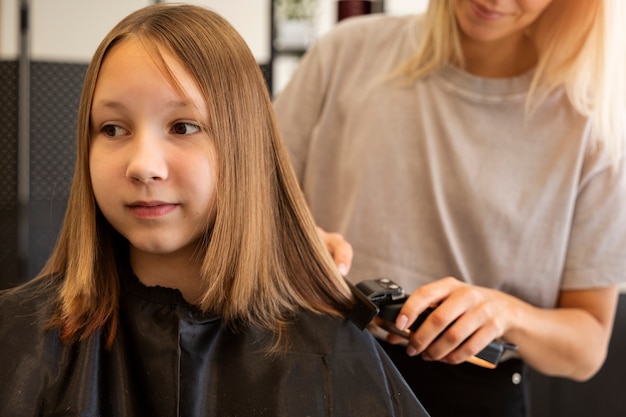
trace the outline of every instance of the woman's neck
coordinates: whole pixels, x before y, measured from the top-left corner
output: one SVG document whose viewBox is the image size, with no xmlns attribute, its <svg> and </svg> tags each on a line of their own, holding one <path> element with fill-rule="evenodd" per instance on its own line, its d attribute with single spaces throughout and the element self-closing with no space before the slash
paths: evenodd
<svg viewBox="0 0 626 417">
<path fill-rule="evenodd" d="M 465 36 L 461 35 L 461 45 L 465 59 L 465 70 L 470 73 L 479 76 L 489 78 L 507 78 L 516 76 L 525 73 L 535 66 L 538 60 L 538 55 L 535 47 L 532 41 L 526 36 L 519 36 L 513 39 L 509 38 L 491 42 L 478 42 Z"/>
</svg>

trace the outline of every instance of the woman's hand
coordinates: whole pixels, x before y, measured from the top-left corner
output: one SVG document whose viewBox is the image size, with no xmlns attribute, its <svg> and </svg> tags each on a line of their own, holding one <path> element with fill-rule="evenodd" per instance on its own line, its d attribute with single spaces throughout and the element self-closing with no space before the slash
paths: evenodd
<svg viewBox="0 0 626 417">
<path fill-rule="evenodd" d="M 501 312 L 511 310 L 510 304 L 513 298 L 507 294 L 491 289 L 469 285 L 451 277 L 447 277 L 421 287 L 408 298 L 396 321 L 396 327 L 403 330 L 410 326 L 418 315 L 429 306 L 436 308 L 419 328 L 410 337 L 407 353 L 412 356 L 420 353 L 425 360 L 437 360 L 452 364 L 462 363 L 480 351 L 492 341 L 503 336 L 508 325 L 507 316 Z M 388 340 L 393 343 L 400 343 L 400 337 L 391 335 Z"/>
<path fill-rule="evenodd" d="M 417 315 L 429 306 L 437 307 L 417 330 L 410 335 L 407 351 L 409 355 L 421 355 L 428 360 L 437 360 L 452 364 L 462 363 L 480 351 L 494 339 L 501 338 L 510 343 L 517 345 L 520 356 L 532 367 L 545 374 L 570 378 L 581 381 L 592 377 L 603 365 L 611 334 L 618 296 L 618 290 L 615 286 L 602 288 L 561 292 L 557 308 L 549 309 L 535 307 L 513 296 L 497 290 L 475 286 L 447 277 L 420 287 L 408 298 L 396 320 L 396 327 L 404 330 L 416 319 Z M 401 336 L 389 335 L 388 340 L 393 343 L 401 342 Z"/>
<path fill-rule="evenodd" d="M 339 271 L 343 276 L 347 275 L 350 269 L 353 256 L 352 246 L 345 240 L 341 234 L 337 233 L 330 233 L 325 231 L 319 227 L 316 228 L 320 237 L 330 253 Z"/>
</svg>

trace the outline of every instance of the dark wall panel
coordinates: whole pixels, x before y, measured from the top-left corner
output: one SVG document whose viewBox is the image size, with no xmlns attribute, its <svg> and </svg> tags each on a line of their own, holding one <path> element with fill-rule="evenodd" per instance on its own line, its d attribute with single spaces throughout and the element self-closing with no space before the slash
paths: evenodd
<svg viewBox="0 0 626 417">
<path fill-rule="evenodd" d="M 18 115 L 19 103 L 18 91 L 19 71 L 17 61 L 0 61 L 0 288 L 6 288 L 32 278 L 42 267 L 56 241 L 69 191 L 74 161 L 76 114 L 86 64 L 75 64 L 44 62 L 32 62 L 30 68 L 30 80 L 29 203 L 24 216 L 19 216 L 18 191 Z M 27 242 L 28 251 L 21 260 L 18 251 L 19 238 L 22 234 Z"/>
<path fill-rule="evenodd" d="M 56 240 L 63 216 L 68 195 L 74 168 L 76 117 L 82 83 L 87 65 L 49 62 L 33 62 L 31 66 L 30 175 L 29 232 L 29 254 L 27 278 L 30 278 L 40 270 L 48 256 Z"/>
<path fill-rule="evenodd" d="M 18 237 L 17 172 L 18 103 L 18 61 L 0 61 L 0 289 L 13 285 L 18 280 L 19 266 L 17 245 Z"/>
</svg>

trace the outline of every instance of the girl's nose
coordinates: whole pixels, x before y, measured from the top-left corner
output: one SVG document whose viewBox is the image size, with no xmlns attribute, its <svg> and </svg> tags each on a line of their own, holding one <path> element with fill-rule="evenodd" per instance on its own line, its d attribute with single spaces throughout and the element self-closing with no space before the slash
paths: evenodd
<svg viewBox="0 0 626 417">
<path fill-rule="evenodd" d="M 145 134 L 141 134 L 134 137 L 128 149 L 128 163 L 126 171 L 126 177 L 132 180 L 144 183 L 148 183 L 167 179 L 168 170 L 167 172 L 166 152 L 161 141 L 158 137 Z"/>
</svg>

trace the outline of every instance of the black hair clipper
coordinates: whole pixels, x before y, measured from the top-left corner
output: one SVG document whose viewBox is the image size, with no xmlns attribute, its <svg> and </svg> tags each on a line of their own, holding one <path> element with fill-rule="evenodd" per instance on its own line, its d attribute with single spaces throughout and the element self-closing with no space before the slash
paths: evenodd
<svg viewBox="0 0 626 417">
<path fill-rule="evenodd" d="M 408 297 L 405 293 L 404 289 L 389 279 L 385 278 L 362 281 L 354 287 L 378 308 L 377 318 L 378 316 L 377 324 L 385 330 L 403 337 L 408 338 L 410 333 L 400 330 L 395 327 L 395 321 L 404 303 Z M 484 367 L 494 369 L 502 357 L 505 350 L 516 350 L 517 346 L 504 342 L 495 340 L 474 356 L 471 357 L 468 362 Z M 419 326 L 423 323 L 434 308 L 430 307 L 420 314 L 414 322 L 408 327 L 412 331 L 416 331 Z"/>
</svg>

